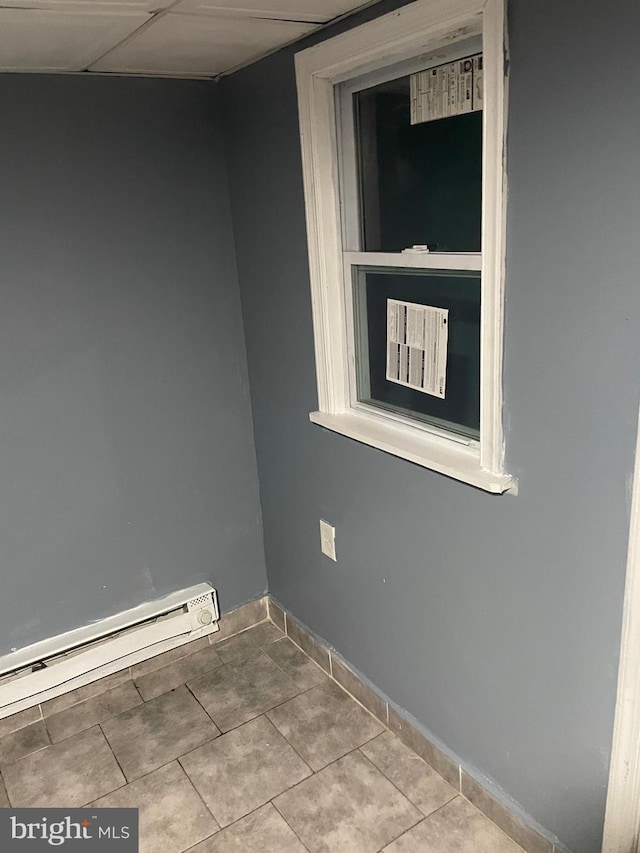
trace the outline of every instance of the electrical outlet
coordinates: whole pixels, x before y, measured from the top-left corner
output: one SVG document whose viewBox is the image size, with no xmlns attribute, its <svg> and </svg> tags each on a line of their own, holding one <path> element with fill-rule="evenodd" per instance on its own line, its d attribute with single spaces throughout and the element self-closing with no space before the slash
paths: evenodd
<svg viewBox="0 0 640 853">
<path fill-rule="evenodd" d="M 326 521 L 320 520 L 320 528 L 321 552 L 334 561 L 336 561 L 335 540 L 335 527 L 331 525 Z"/>
</svg>

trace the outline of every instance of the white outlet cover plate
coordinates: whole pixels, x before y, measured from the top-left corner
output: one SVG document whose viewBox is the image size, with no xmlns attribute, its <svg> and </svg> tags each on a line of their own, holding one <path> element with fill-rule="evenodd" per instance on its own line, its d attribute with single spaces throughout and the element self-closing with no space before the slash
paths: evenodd
<svg viewBox="0 0 640 853">
<path fill-rule="evenodd" d="M 321 552 L 334 561 L 336 561 L 335 540 L 335 527 L 323 520 L 320 521 Z"/>
</svg>

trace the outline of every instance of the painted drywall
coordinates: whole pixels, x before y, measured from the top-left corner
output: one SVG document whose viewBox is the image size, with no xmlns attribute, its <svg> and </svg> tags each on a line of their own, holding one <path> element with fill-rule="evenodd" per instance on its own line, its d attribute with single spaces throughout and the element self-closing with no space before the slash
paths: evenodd
<svg viewBox="0 0 640 853">
<path fill-rule="evenodd" d="M 0 654 L 206 579 L 216 584 L 223 610 L 260 595 L 266 587 L 259 502 L 245 356 L 216 86 L 206 82 L 25 75 L 0 76 L 0 293 Z"/>
<path fill-rule="evenodd" d="M 600 850 L 614 710 L 640 366 L 639 222 L 640 126 L 636 35 L 640 27 L 640 7 L 630 0 L 609 4 L 588 0 L 511 0 L 509 22 L 511 44 L 505 413 L 508 469 L 520 479 L 519 496 L 491 496 L 309 424 L 308 413 L 316 408 L 315 371 L 292 47 L 222 81 L 233 214 L 263 507 L 269 584 L 273 594 L 458 756 L 575 853 L 595 853 Z M 336 525 L 337 564 L 320 555 L 319 518 Z M 393 7 L 384 3 L 367 10 L 366 18 Z"/>
</svg>

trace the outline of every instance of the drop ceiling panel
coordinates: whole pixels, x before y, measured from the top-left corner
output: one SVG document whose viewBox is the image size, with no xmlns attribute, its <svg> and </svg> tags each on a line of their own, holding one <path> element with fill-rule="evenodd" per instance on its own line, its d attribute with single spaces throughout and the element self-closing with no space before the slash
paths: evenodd
<svg viewBox="0 0 640 853">
<path fill-rule="evenodd" d="M 314 24 L 240 17 L 212 17 L 175 14 L 166 14 L 159 17 L 124 44 L 116 48 L 91 67 L 90 71 L 176 75 L 211 76 L 251 60 L 275 48 L 292 41 L 315 29 Z"/>
<path fill-rule="evenodd" d="M 170 5 L 174 0 L 1 0 L 0 7 L 7 8 L 33 9 L 64 12 L 114 14 L 119 14 L 132 12 L 149 13 Z"/>
<path fill-rule="evenodd" d="M 57 12 L 39 9 L 0 8 L 0 71 L 68 71 L 81 70 L 150 19 L 148 14 L 122 12 L 103 14 Z"/>
<path fill-rule="evenodd" d="M 354 9 L 363 4 L 354 0 L 296 0 L 181 0 L 172 10 L 172 12 L 205 15 L 234 15 L 253 16 L 294 21 L 325 22 Z"/>
</svg>

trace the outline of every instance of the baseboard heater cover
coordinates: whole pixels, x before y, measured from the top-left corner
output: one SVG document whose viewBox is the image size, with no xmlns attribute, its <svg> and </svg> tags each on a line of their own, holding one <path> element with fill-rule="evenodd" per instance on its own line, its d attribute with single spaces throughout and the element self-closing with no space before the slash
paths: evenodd
<svg viewBox="0 0 640 853">
<path fill-rule="evenodd" d="M 37 643 L 11 653 L 0 658 L 0 719 L 142 661 L 175 647 L 218 630 L 219 613 L 216 590 L 207 582 L 189 588 L 146 603 L 89 625 Z"/>
</svg>

